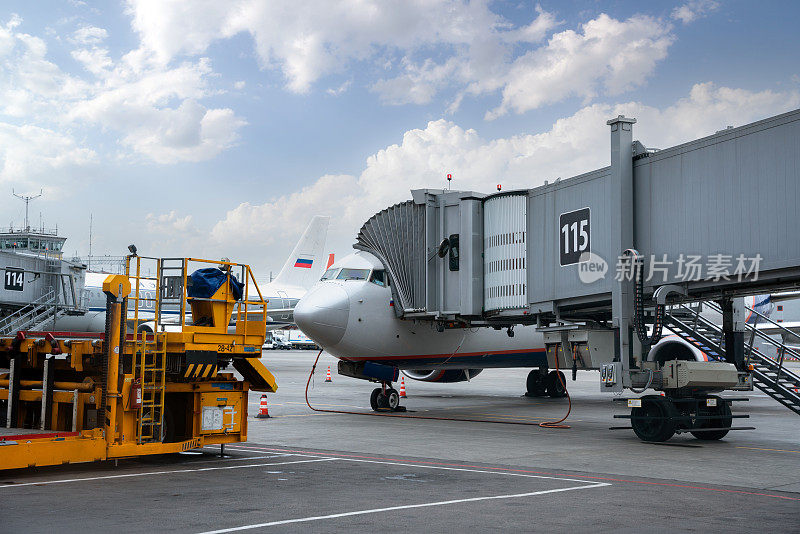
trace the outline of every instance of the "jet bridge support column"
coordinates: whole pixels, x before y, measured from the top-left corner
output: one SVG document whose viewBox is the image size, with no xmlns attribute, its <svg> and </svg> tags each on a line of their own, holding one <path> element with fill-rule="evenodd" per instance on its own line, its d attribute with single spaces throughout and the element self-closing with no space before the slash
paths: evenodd
<svg viewBox="0 0 800 534">
<path fill-rule="evenodd" d="M 723 314 L 723 337 L 725 349 L 724 353 L 726 361 L 735 365 L 739 371 L 744 371 L 744 335 L 746 328 L 746 320 L 744 299 L 740 297 L 738 298 L 725 298 L 720 302 Z"/>
<path fill-rule="evenodd" d="M 633 220 L 633 208 L 634 204 L 633 191 L 632 128 L 637 119 L 620 116 L 607 122 L 611 131 L 611 162 L 610 179 L 612 184 L 611 207 L 611 250 L 618 254 L 634 247 Z M 612 325 L 615 330 L 615 361 L 621 362 L 623 386 L 630 387 L 629 371 L 633 355 L 632 330 L 633 295 L 633 281 L 624 280 L 613 285 L 612 294 Z M 616 265 L 617 257 L 605 258 L 611 265 Z"/>
</svg>

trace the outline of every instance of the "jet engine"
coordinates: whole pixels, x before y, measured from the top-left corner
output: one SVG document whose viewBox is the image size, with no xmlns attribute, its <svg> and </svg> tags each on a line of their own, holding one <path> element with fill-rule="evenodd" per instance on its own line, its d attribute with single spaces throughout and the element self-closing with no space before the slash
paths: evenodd
<svg viewBox="0 0 800 534">
<path fill-rule="evenodd" d="M 428 382 L 452 383 L 465 381 L 474 377 L 480 373 L 484 369 L 452 369 L 444 370 L 422 369 L 416 370 L 402 370 L 404 375 L 411 379 Z"/>
<path fill-rule="evenodd" d="M 647 361 L 654 361 L 662 363 L 666 361 L 673 360 L 704 361 L 709 361 L 709 357 L 694 345 L 676 335 L 667 335 L 652 347 L 647 357 Z"/>
</svg>

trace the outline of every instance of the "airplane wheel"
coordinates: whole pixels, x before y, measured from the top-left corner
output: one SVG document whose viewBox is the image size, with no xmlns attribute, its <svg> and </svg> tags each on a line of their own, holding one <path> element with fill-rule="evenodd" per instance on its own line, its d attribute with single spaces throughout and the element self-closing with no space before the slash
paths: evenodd
<svg viewBox="0 0 800 534">
<path fill-rule="evenodd" d="M 678 413 L 672 401 L 665 397 L 650 395 L 642 397 L 642 406 L 631 409 L 631 425 L 636 435 L 643 441 L 658 442 L 666 441 L 674 435 L 675 431 L 676 420 Z"/>
<path fill-rule="evenodd" d="M 372 391 L 370 398 L 370 405 L 374 412 L 379 410 L 379 405 L 378 400 L 379 396 L 382 396 L 382 388 L 377 388 Z"/>
<path fill-rule="evenodd" d="M 527 390 L 527 396 L 536 397 L 540 397 L 545 395 L 547 389 L 544 377 L 538 369 L 535 369 L 529 372 L 526 382 Z"/>
<path fill-rule="evenodd" d="M 564 374 L 559 371 L 552 371 L 547 375 L 546 382 L 546 388 L 548 396 L 555 398 L 566 396 L 566 387 L 565 389 L 566 380 Z"/>
<path fill-rule="evenodd" d="M 386 397 L 386 403 L 388 408 L 393 411 L 396 411 L 399 405 L 400 400 L 399 393 L 395 389 L 391 388 L 387 389 L 385 397 Z"/>
<path fill-rule="evenodd" d="M 704 406 L 699 407 L 697 415 L 706 416 L 712 416 L 715 418 L 709 419 L 702 419 L 697 422 L 699 427 L 713 428 L 730 427 L 732 423 L 732 415 L 729 404 L 717 396 L 709 396 L 709 398 L 717 398 L 717 405 L 712 407 Z M 690 431 L 695 438 L 702 440 L 717 440 L 721 439 L 728 434 L 729 430 L 727 428 L 723 430 L 701 431 L 703 430 Z"/>
</svg>

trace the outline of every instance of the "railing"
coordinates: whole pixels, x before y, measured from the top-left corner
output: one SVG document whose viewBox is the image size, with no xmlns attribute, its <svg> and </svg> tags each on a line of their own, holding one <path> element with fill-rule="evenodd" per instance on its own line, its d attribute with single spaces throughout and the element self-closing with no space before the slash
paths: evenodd
<svg viewBox="0 0 800 534">
<path fill-rule="evenodd" d="M 138 256 L 127 256 L 126 261 L 126 273 L 132 284 L 129 300 L 133 302 L 133 324 L 135 337 L 144 336 L 145 332 L 140 332 L 140 326 L 150 320 L 154 321 L 156 331 L 164 331 L 167 326 L 179 326 L 182 331 L 187 326 L 200 326 L 191 322 L 191 314 L 186 307 L 193 301 L 213 301 L 194 297 L 189 297 L 187 283 L 190 268 L 194 269 L 203 266 L 214 265 L 233 277 L 238 270 L 239 279 L 243 284 L 243 295 L 235 304 L 235 310 L 232 314 L 236 322 L 243 320 L 242 333 L 247 337 L 248 317 L 259 316 L 259 322 L 266 328 L 267 301 L 261 293 L 252 271 L 248 265 L 224 261 L 209 260 L 194 258 L 158 258 Z M 178 312 L 179 316 L 176 322 L 166 321 L 165 311 Z M 147 272 L 156 272 L 157 276 L 142 276 L 143 262 L 151 262 Z M 154 289 L 143 288 L 146 281 L 153 281 Z M 169 276 L 165 274 L 171 271 L 177 274 Z M 153 315 L 151 320 L 148 308 L 152 310 Z M 169 309 L 170 304 L 176 309 Z"/>
<path fill-rule="evenodd" d="M 783 333 L 780 341 L 758 329 L 757 324 L 745 326 L 750 335 L 745 348 L 745 365 L 750 365 L 751 361 L 766 367 L 776 374 L 775 382 L 783 379 L 796 384 L 800 384 L 800 376 L 784 366 L 785 359 L 787 355 L 800 359 L 800 351 L 786 344 L 783 340 L 786 335 L 800 339 L 798 335 L 761 313 L 749 307 L 744 308 L 756 315 L 760 321 L 766 321 Z M 723 354 L 722 330 L 718 325 L 706 318 L 701 316 L 699 307 L 693 310 L 686 305 L 678 304 L 678 308 L 684 311 L 691 311 L 693 315 L 692 331 L 697 332 L 699 327 L 703 327 L 714 332 L 718 339 L 716 347 L 718 353 Z M 759 351 L 755 344 L 756 338 L 777 346 L 777 358 L 772 358 Z M 716 312 L 721 314 L 723 309 L 715 303 L 710 301 L 704 301 L 703 305 Z"/>
<path fill-rule="evenodd" d="M 55 289 L 49 287 L 47 291 L 41 296 L 13 313 L 0 320 L 0 335 L 9 335 L 19 330 L 24 330 L 35 322 L 41 320 L 43 316 L 52 313 L 57 306 L 56 299 L 57 295 Z"/>
</svg>

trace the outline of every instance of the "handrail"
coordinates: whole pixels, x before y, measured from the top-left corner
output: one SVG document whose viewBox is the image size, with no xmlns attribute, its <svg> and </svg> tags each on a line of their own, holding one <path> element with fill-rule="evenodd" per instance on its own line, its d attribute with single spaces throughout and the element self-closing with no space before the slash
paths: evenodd
<svg viewBox="0 0 800 534">
<path fill-rule="evenodd" d="M 0 331 L 4 331 L 9 327 L 20 322 L 24 319 L 28 317 L 38 316 L 40 311 L 44 308 L 50 308 L 58 304 L 50 301 L 55 300 L 56 292 L 54 288 L 50 286 L 49 290 L 40 297 L 32 301 L 18 310 L 0 320 Z"/>
<path fill-rule="evenodd" d="M 163 299 L 161 292 L 165 276 L 180 278 L 180 294 L 168 300 L 176 305 L 180 302 L 178 311 L 180 328 L 184 329 L 187 325 L 188 304 L 192 302 L 223 302 L 223 300 L 199 297 L 188 297 L 188 281 L 190 262 L 219 266 L 229 276 L 238 275 L 243 283 L 243 297 L 235 302 L 236 321 L 243 320 L 243 333 L 247 337 L 248 323 L 247 318 L 254 313 L 258 314 L 266 327 L 266 317 L 267 301 L 261 292 L 250 265 L 221 260 L 210 260 L 190 257 L 176 258 L 157 258 L 130 255 L 126 257 L 126 274 L 131 279 L 134 291 L 130 298 L 134 301 L 133 309 L 136 326 L 140 323 L 139 315 L 142 310 L 139 302 L 155 302 L 156 327 L 162 326 L 161 315 Z M 153 260 L 157 262 L 156 270 L 158 277 L 154 278 L 141 276 L 140 264 L 142 260 Z M 156 280 L 156 297 L 143 296 L 140 292 L 141 280 Z M 133 271 L 131 263 L 135 263 L 135 274 Z M 171 272 L 170 276 L 164 273 Z"/>
<path fill-rule="evenodd" d="M 768 335 L 761 331 L 755 326 L 751 325 L 747 325 L 747 327 L 753 330 L 756 336 L 757 336 L 763 340 L 773 343 L 778 343 L 790 353 L 799 358 L 800 358 L 800 352 L 793 349 L 783 341 L 779 342 Z M 753 309 L 745 306 L 745 309 L 754 313 L 761 319 L 764 319 L 781 330 L 792 335 L 792 336 L 800 338 L 797 334 L 777 323 L 773 321 L 768 317 Z M 721 307 L 710 301 L 704 301 L 704 304 L 709 306 L 713 310 L 722 313 Z"/>
<path fill-rule="evenodd" d="M 779 374 L 782 373 L 795 382 L 800 382 L 800 376 L 783 366 L 785 356 L 787 352 L 797 357 L 800 357 L 800 353 L 783 343 L 771 338 L 767 335 L 760 331 L 752 325 L 746 325 L 750 330 L 762 339 L 771 343 L 777 344 L 781 351 L 781 357 L 777 361 L 764 354 L 755 347 L 751 345 L 750 355 L 755 355 L 758 360 L 763 364 L 768 366 L 773 365 L 777 367 Z M 698 317 L 703 325 L 709 327 L 716 333 L 720 332 L 721 328 L 711 321 L 703 317 Z M 707 305 L 714 311 L 721 312 L 721 308 L 709 301 L 703 301 Z M 682 303 L 677 305 L 686 308 Z"/>
</svg>

